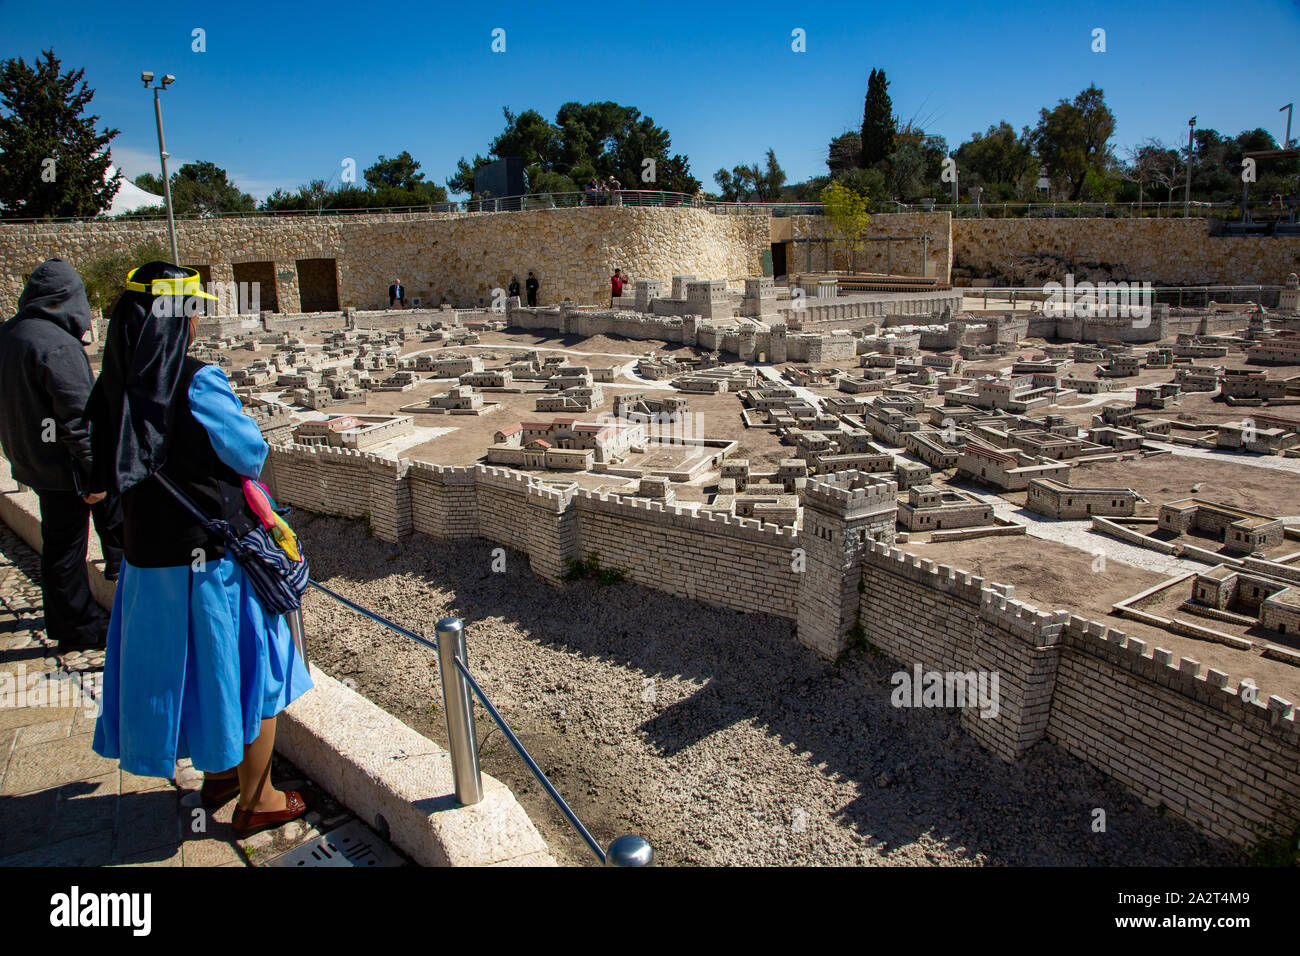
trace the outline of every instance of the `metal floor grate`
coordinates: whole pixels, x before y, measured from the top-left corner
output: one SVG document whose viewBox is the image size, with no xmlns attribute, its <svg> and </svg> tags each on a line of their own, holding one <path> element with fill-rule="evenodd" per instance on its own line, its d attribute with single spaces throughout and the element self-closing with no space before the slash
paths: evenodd
<svg viewBox="0 0 1300 956">
<path fill-rule="evenodd" d="M 354 820 L 344 825 L 265 863 L 266 867 L 389 867 L 404 866 L 405 862 L 383 841 L 359 820 Z"/>
</svg>

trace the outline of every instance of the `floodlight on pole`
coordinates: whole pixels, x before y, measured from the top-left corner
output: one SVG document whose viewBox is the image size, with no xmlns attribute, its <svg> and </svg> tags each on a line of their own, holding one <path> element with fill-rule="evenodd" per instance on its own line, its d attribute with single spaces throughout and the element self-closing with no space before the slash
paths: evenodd
<svg viewBox="0 0 1300 956">
<path fill-rule="evenodd" d="M 1283 145 L 1283 149 L 1291 149 L 1291 121 L 1292 117 L 1293 103 L 1289 103 L 1279 109 L 1279 112 L 1285 111 L 1287 114 L 1287 121 L 1285 139 Z"/>
<path fill-rule="evenodd" d="M 167 161 L 169 155 L 166 151 L 165 146 L 159 93 L 175 81 L 176 77 L 170 73 L 164 75 L 159 86 L 151 86 L 154 76 L 153 72 L 143 71 L 141 76 L 146 88 L 153 90 L 158 141 L 170 244 L 172 263 L 177 266 L 181 265 L 178 249 Z"/>
<path fill-rule="evenodd" d="M 1196 115 L 1189 120 L 1188 152 L 1186 174 L 1184 219 L 1189 216 L 1190 206 L 1190 189 L 1192 161 L 1194 152 L 1194 132 L 1196 124 Z"/>
</svg>

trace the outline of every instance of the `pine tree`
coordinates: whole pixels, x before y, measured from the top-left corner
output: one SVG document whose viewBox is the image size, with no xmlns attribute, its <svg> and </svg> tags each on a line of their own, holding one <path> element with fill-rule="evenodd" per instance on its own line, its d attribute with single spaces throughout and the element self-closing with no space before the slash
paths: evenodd
<svg viewBox="0 0 1300 956">
<path fill-rule="evenodd" d="M 0 213 L 19 218 L 93 216 L 108 208 L 122 178 L 118 171 L 109 180 L 104 177 L 111 163 L 108 144 L 119 132 L 115 129 L 95 130 L 98 115 L 82 116 L 94 93 L 83 80 L 84 70 L 60 71 L 61 63 L 50 48 L 31 67 L 18 57 L 0 62 Z"/>
<path fill-rule="evenodd" d="M 862 168 L 871 168 L 880 162 L 893 151 L 896 132 L 896 123 L 887 89 L 889 85 L 883 70 L 872 69 L 864 104 L 864 113 L 861 134 L 861 153 L 860 164 Z"/>
</svg>

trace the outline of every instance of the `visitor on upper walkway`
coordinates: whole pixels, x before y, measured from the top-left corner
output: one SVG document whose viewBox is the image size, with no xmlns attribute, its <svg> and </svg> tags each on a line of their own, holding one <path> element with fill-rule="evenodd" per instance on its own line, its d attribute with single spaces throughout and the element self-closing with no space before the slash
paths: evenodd
<svg viewBox="0 0 1300 956">
<path fill-rule="evenodd" d="M 405 291 L 399 278 L 395 278 L 389 289 L 390 308 L 405 308 Z"/>
<path fill-rule="evenodd" d="M 537 304 L 537 295 L 540 284 L 533 272 L 529 270 L 525 286 L 527 294 L 527 303 L 529 307 L 535 307 Z"/>
<path fill-rule="evenodd" d="M 590 206 L 598 204 L 599 188 L 596 178 L 594 176 L 587 186 L 585 192 L 586 205 Z"/>
<path fill-rule="evenodd" d="M 622 296 L 626 281 L 619 268 L 616 268 L 611 278 L 611 309 L 615 304 L 615 299 Z"/>
<path fill-rule="evenodd" d="M 622 187 L 620 182 L 612 175 L 608 177 L 605 185 L 613 205 L 617 206 L 622 204 L 621 191 Z"/>
<path fill-rule="evenodd" d="M 115 579 L 122 557 L 120 532 L 121 516 L 116 497 L 107 497 L 91 480 L 91 442 L 83 412 L 93 384 L 93 374 L 81 340 L 93 320 L 82 280 L 68 261 L 53 257 L 34 269 L 19 300 L 17 313 L 0 328 L 0 440 L 15 480 L 37 492 L 41 518 L 41 583 L 46 633 L 63 650 L 102 645 L 109 618 L 91 595 L 86 564 L 89 522 L 93 518 L 105 559 L 105 575 Z"/>
<path fill-rule="evenodd" d="M 154 473 L 163 473 L 212 518 L 227 521 L 237 537 L 246 534 L 258 521 L 243 496 L 242 477 L 258 476 L 269 449 L 254 421 L 244 414 L 223 370 L 186 355 L 196 336 L 196 317 L 187 318 L 186 303 L 199 294 L 197 273 L 174 265 L 154 261 L 132 272 L 132 283 L 114 307 L 106 336 L 103 369 L 88 405 L 96 484 L 122 494 L 125 554 L 110 619 L 102 689 L 102 711 L 95 728 L 93 749 L 135 775 L 172 778 L 178 758 L 188 756 L 205 777 L 200 796 L 211 808 L 240 797 L 232 821 L 241 836 L 305 815 L 311 792 L 279 792 L 269 782 L 277 713 L 313 685 L 282 616 L 266 612 L 239 562 L 168 494 Z"/>
</svg>

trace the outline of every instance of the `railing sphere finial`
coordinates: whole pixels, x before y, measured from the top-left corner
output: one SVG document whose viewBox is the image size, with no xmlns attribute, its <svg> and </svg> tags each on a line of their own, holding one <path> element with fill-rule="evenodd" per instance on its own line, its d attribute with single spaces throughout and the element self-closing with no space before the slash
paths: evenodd
<svg viewBox="0 0 1300 956">
<path fill-rule="evenodd" d="M 654 851 L 649 842 L 638 835 L 628 834 L 618 838 L 611 843 L 607 851 L 606 865 L 621 867 L 646 867 L 654 865 Z"/>
</svg>

